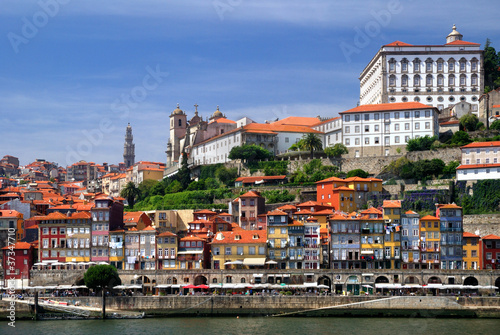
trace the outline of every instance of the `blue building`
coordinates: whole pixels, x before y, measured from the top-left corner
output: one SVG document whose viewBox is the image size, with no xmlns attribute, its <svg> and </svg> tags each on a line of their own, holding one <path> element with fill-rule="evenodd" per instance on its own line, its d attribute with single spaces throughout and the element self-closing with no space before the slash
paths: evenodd
<svg viewBox="0 0 500 335">
<path fill-rule="evenodd" d="M 463 212 L 461 207 L 454 204 L 437 204 L 436 215 L 440 219 L 441 249 L 441 269 L 461 269 L 462 265 L 463 249 L 462 245 L 463 229 Z"/>
</svg>

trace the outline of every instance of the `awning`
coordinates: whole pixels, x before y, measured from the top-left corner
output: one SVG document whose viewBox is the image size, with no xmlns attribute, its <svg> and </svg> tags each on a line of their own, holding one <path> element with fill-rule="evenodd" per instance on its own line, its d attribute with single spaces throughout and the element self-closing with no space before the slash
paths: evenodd
<svg viewBox="0 0 500 335">
<path fill-rule="evenodd" d="M 242 265 L 243 263 L 242 261 L 238 260 L 235 261 L 225 262 L 224 265 Z"/>
<path fill-rule="evenodd" d="M 243 265 L 258 265 L 262 266 L 266 264 L 265 263 L 266 258 L 245 258 L 243 262 Z"/>
<path fill-rule="evenodd" d="M 253 277 L 263 277 L 263 274 L 253 274 Z"/>
<path fill-rule="evenodd" d="M 159 284 L 161 285 L 157 285 L 156 288 L 169 288 L 173 285 L 169 284 Z"/>
<path fill-rule="evenodd" d="M 362 274 L 362 276 L 374 276 L 374 274 L 372 273 L 366 273 Z"/>
<path fill-rule="evenodd" d="M 374 253 L 373 250 L 362 250 L 361 252 L 362 256 L 364 254 L 373 254 Z"/>
<path fill-rule="evenodd" d="M 265 264 L 277 264 L 277 262 L 272 260 L 268 260 L 270 261 L 265 262 Z"/>
<path fill-rule="evenodd" d="M 304 273 L 305 276 L 314 276 L 314 273 Z"/>
<path fill-rule="evenodd" d="M 319 285 L 315 282 L 313 282 L 311 283 L 307 282 L 303 284 L 305 288 L 306 287 L 316 287 Z"/>
</svg>

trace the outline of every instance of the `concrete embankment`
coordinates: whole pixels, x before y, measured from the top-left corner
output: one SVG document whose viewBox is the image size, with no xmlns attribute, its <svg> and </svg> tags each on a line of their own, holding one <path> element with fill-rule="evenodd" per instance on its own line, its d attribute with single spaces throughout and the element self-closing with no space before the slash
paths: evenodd
<svg viewBox="0 0 500 335">
<path fill-rule="evenodd" d="M 145 312 L 147 316 L 162 316 L 166 317 L 194 315 L 201 316 L 256 315 L 327 316 L 375 316 L 450 317 L 487 317 L 500 318 L 500 297 L 485 297 L 461 298 L 442 296 L 406 296 L 402 297 L 344 296 L 165 296 L 141 297 L 132 297 L 108 297 L 106 305 L 109 310 L 115 310 Z M 79 297 L 77 298 L 57 298 L 53 300 L 66 301 L 71 305 L 78 301 L 81 306 L 100 307 L 100 298 L 92 297 Z M 0 314 L 4 315 L 5 310 L 0 301 Z"/>
</svg>

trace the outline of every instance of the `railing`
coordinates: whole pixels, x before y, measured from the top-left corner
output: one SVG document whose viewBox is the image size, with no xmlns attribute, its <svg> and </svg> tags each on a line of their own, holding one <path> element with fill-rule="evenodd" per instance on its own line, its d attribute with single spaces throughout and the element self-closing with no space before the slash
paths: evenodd
<svg viewBox="0 0 500 335">
<path fill-rule="evenodd" d="M 304 260 L 319 260 L 319 256 L 304 256 Z"/>
</svg>

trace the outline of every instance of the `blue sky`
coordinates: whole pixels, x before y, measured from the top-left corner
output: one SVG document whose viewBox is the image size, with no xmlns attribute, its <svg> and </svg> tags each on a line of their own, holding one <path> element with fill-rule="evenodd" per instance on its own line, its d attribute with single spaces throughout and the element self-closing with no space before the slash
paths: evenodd
<svg viewBox="0 0 500 335">
<path fill-rule="evenodd" d="M 500 1 L 361 1 L 191 0 L 176 1 L 156 0 L 129 1 L 67 0 L 50 0 L 30 1 L 3 0 L 0 20 L 0 156 L 8 154 L 19 157 L 22 165 L 41 157 L 65 166 L 79 160 L 114 163 L 122 161 L 124 135 L 127 122 L 132 123 L 137 160 L 164 161 L 168 134 L 168 116 L 177 104 L 192 117 L 195 103 L 202 117 L 209 116 L 220 104 L 220 110 L 233 120 L 247 116 L 258 122 L 291 116 L 336 116 L 339 112 L 356 106 L 359 96 L 359 74 L 382 45 L 398 40 L 413 44 L 443 44 L 454 23 L 466 40 L 483 44 L 489 37 L 495 49 L 500 50 L 498 19 Z"/>
</svg>

